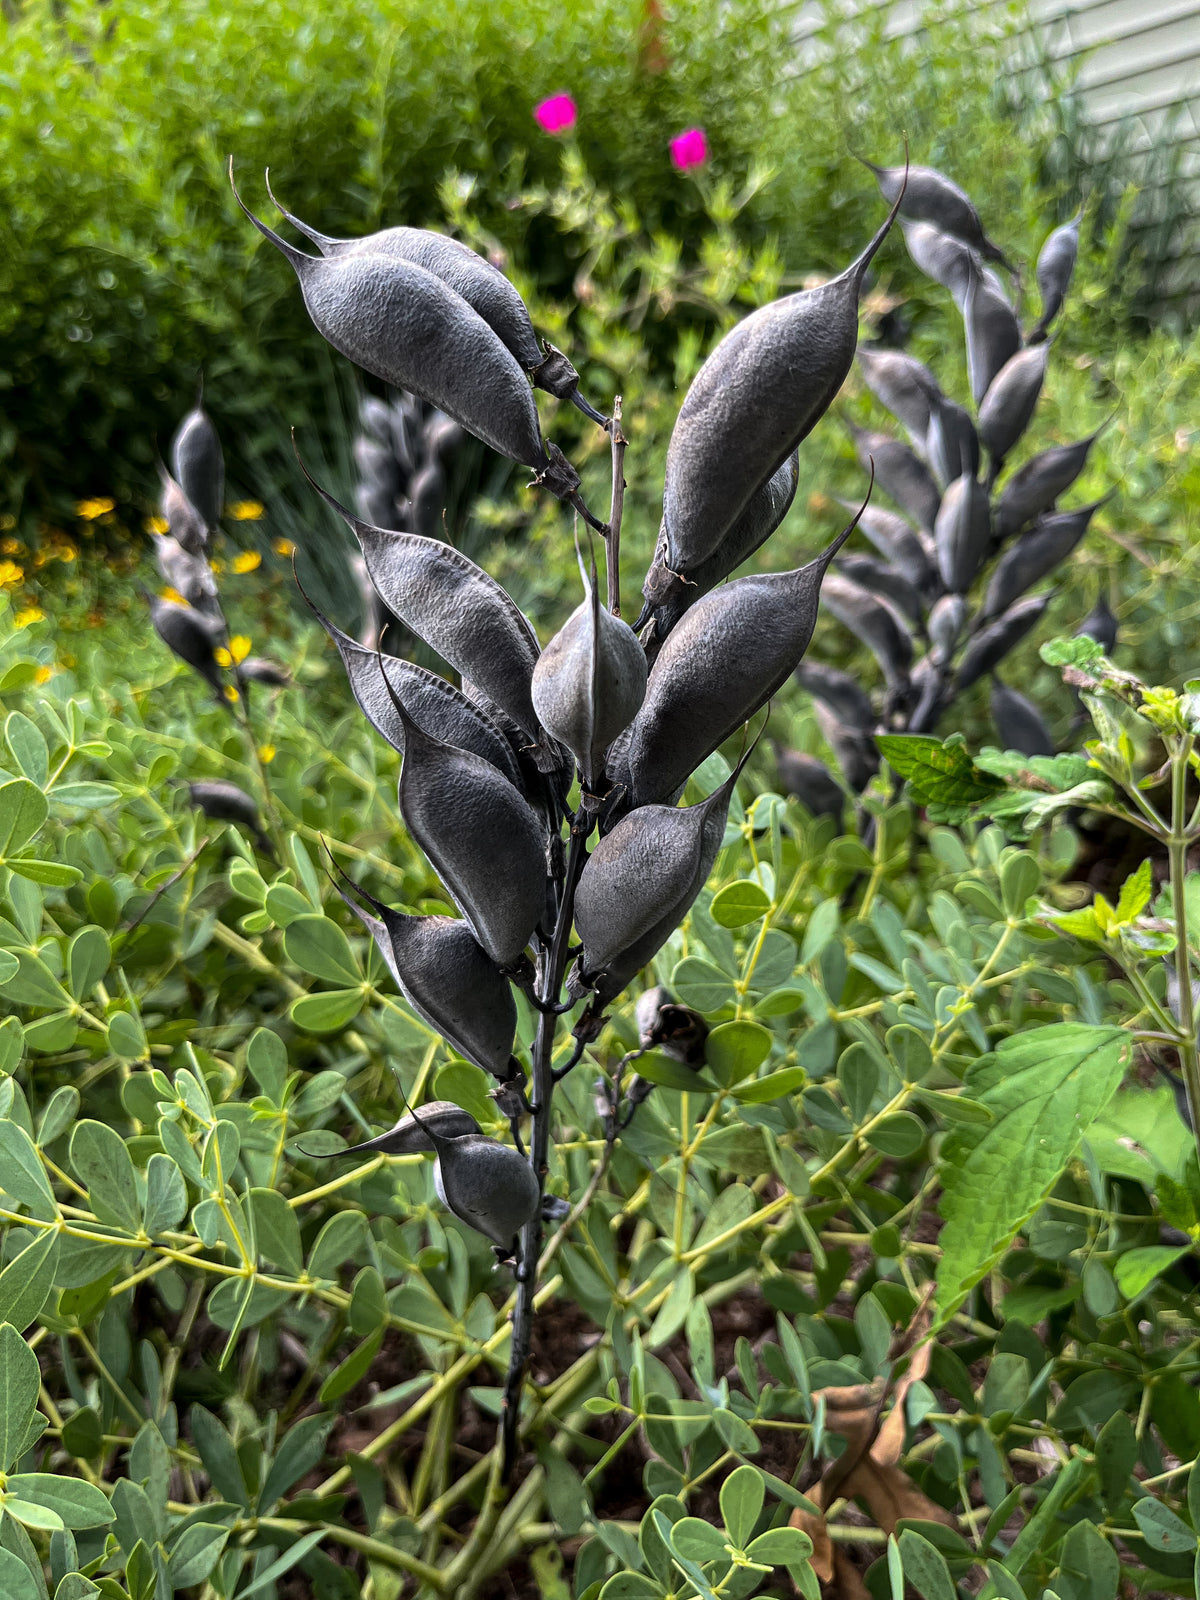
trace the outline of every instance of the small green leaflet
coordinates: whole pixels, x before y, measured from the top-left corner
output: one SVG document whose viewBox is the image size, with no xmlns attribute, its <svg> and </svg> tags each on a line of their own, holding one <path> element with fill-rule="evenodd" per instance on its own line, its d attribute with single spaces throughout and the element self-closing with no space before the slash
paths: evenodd
<svg viewBox="0 0 1200 1600">
<path fill-rule="evenodd" d="M 975 765 L 959 734 L 943 742 L 925 735 L 890 734 L 877 736 L 876 743 L 881 753 L 898 774 L 910 783 L 913 802 L 926 808 L 932 821 L 955 823 L 966 820 L 971 806 L 992 797 L 1004 788 L 1003 782 Z"/>
</svg>

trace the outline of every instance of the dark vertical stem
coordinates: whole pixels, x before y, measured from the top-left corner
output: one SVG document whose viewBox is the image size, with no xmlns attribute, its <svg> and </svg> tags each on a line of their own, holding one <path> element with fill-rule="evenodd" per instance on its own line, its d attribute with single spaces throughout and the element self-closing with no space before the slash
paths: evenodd
<svg viewBox="0 0 1200 1600">
<path fill-rule="evenodd" d="M 619 395 L 614 398 L 612 418 L 608 425 L 612 443 L 612 484 L 610 517 L 605 537 L 607 552 L 608 609 L 614 617 L 620 617 L 620 540 L 625 484 L 623 473 L 623 463 L 627 441 L 621 429 L 622 399 Z"/>
<path fill-rule="evenodd" d="M 529 1158 L 542 1193 L 549 1162 L 554 1084 L 552 1058 L 558 1018 L 555 1008 L 561 994 L 571 929 L 576 885 L 586 860 L 586 842 L 594 818 L 583 810 L 572 820 L 565 876 L 552 943 L 537 956 L 536 992 L 541 1008 L 532 1054 L 532 1128 Z M 529 1352 L 543 1228 L 540 1205 L 534 1217 L 522 1230 L 516 1304 L 513 1313 L 509 1367 L 505 1381 L 502 1419 L 502 1480 L 508 1482 L 515 1464 L 519 1438 L 520 1404 Z"/>
</svg>

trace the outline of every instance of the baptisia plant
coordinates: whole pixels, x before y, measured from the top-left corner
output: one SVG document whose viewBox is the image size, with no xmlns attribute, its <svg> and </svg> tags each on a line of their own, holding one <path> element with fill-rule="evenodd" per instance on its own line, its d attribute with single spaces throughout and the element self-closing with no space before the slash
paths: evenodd
<svg viewBox="0 0 1200 1600">
<path fill-rule="evenodd" d="M 593 559 L 579 551 L 583 601 L 545 647 L 510 595 L 477 563 L 406 519 L 382 527 L 318 490 L 353 531 L 380 602 L 459 676 L 459 682 L 366 648 L 321 614 L 363 714 L 402 757 L 399 810 L 460 915 L 416 917 L 385 905 L 346 883 L 343 896 L 369 931 L 407 1001 L 456 1051 L 498 1080 L 493 1096 L 511 1124 L 512 1145 L 488 1138 L 453 1105 L 418 1106 L 367 1149 L 434 1152 L 443 1203 L 514 1265 L 518 1283 L 503 1418 L 503 1470 L 513 1466 L 545 1219 L 556 1211 L 546 1194 L 556 1082 L 599 1036 L 607 1008 L 662 947 L 696 900 L 719 853 L 738 770 L 698 804 L 678 805 L 691 775 L 723 742 L 738 734 L 798 667 L 812 637 L 823 577 L 855 521 L 816 559 L 795 570 L 725 579 L 778 527 L 795 494 L 798 447 L 830 405 L 853 363 L 862 281 L 894 218 L 899 201 L 860 257 L 829 284 L 776 300 L 746 318 L 718 343 L 685 396 L 669 446 L 661 536 L 644 588 L 646 606 L 632 628 L 619 614 L 619 548 L 625 447 L 619 397 L 606 418 L 579 394 L 578 375 L 562 353 L 538 341 L 520 295 L 493 267 L 452 240 L 420 229 L 393 228 L 360 240 L 332 240 L 284 213 L 321 254 L 303 252 L 246 211 L 295 272 L 315 327 L 370 374 L 406 390 L 535 475 L 533 481 L 569 504 L 606 542 L 606 604 Z M 611 515 L 601 523 L 581 499 L 577 472 L 542 432 L 532 385 L 569 400 L 611 435 L 613 477 Z M 515 1052 L 515 986 L 528 997 L 539 1019 L 528 1066 Z M 552 1065 L 560 1020 L 574 1011 L 573 1045 L 562 1067 Z M 619 1083 L 610 1093 L 612 1127 L 619 1125 Z M 627 1092 L 633 1105 L 648 1089 L 635 1079 Z"/>
</svg>

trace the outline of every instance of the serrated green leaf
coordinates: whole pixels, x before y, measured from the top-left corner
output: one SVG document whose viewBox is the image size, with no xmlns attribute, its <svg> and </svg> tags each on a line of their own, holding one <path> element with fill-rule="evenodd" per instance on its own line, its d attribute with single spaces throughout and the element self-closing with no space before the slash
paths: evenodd
<svg viewBox="0 0 1200 1600">
<path fill-rule="evenodd" d="M 879 751 L 899 775 L 910 783 L 913 801 L 920 806 L 949 808 L 956 811 L 990 799 L 1004 788 L 1002 781 L 975 764 L 960 739 L 954 738 L 943 742 L 926 735 L 890 734 L 875 736 Z"/>
</svg>

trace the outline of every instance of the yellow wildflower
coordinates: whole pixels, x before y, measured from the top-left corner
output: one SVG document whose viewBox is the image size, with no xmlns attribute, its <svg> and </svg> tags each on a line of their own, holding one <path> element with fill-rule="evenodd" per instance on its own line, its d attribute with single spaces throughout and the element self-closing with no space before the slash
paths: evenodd
<svg viewBox="0 0 1200 1600">
<path fill-rule="evenodd" d="M 296 547 L 293 541 L 286 538 L 281 537 L 273 540 L 273 548 L 276 554 L 286 558 L 291 557 L 295 551 Z"/>
<path fill-rule="evenodd" d="M 182 594 L 171 586 L 164 586 L 160 592 L 160 598 L 167 601 L 178 604 L 187 604 Z"/>
<path fill-rule="evenodd" d="M 276 747 L 271 744 L 264 744 L 259 746 L 258 752 L 260 760 L 265 764 L 270 764 L 274 759 L 276 755 Z"/>
<path fill-rule="evenodd" d="M 0 552 L 7 556 L 17 556 L 24 554 L 24 546 L 20 540 L 14 537 L 6 537 L 0 543 Z"/>
<path fill-rule="evenodd" d="M 226 564 L 222 559 L 217 558 L 210 561 L 210 568 L 213 573 L 219 575 L 224 573 Z"/>
<path fill-rule="evenodd" d="M 214 652 L 214 658 L 219 666 L 225 669 L 230 668 L 233 664 L 232 656 L 226 648 L 222 647 L 217 647 Z"/>
<path fill-rule="evenodd" d="M 229 508 L 229 514 L 235 521 L 250 521 L 262 519 L 264 513 L 264 506 L 257 501 L 249 500 L 234 503 Z"/>
<path fill-rule="evenodd" d="M 11 560 L 2 560 L 0 564 L 0 589 L 14 587 L 22 582 L 25 576 L 23 568 Z"/>
<path fill-rule="evenodd" d="M 35 684 L 41 685 L 47 682 L 53 677 L 55 669 L 51 666 L 47 665 L 43 665 L 37 668 L 35 675 Z"/>
<path fill-rule="evenodd" d="M 231 685 L 227 685 L 224 690 L 224 695 L 227 701 L 231 703 L 237 703 L 240 698 L 238 691 Z"/>
<path fill-rule="evenodd" d="M 44 620 L 45 612 L 37 606 L 30 606 L 20 609 L 15 613 L 13 621 L 16 628 L 23 628 L 35 622 Z"/>
<path fill-rule="evenodd" d="M 256 551 L 244 551 L 235 556 L 231 564 L 231 570 L 236 574 L 242 574 L 250 572 L 258 568 L 261 564 L 261 554 Z"/>
<path fill-rule="evenodd" d="M 155 515 L 144 519 L 144 528 L 147 533 L 154 535 L 164 535 L 169 532 L 169 524 L 166 518 Z"/>
<path fill-rule="evenodd" d="M 114 511 L 116 502 L 111 498 L 91 498 L 78 501 L 75 507 L 75 514 L 83 520 L 91 521 Z"/>
<path fill-rule="evenodd" d="M 240 635 L 235 635 L 230 638 L 229 648 L 233 661 L 239 663 L 246 659 L 251 649 L 251 640 L 248 636 Z"/>
</svg>

